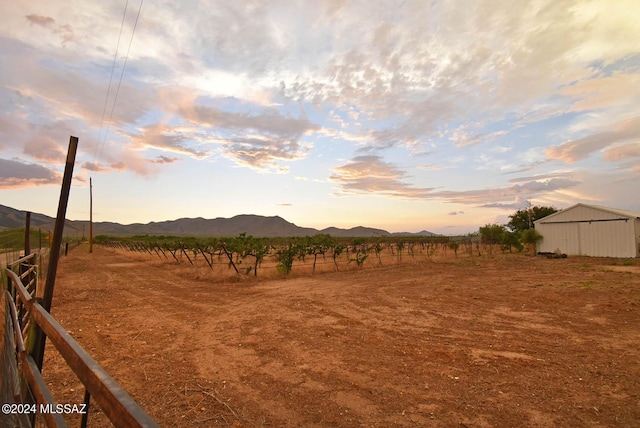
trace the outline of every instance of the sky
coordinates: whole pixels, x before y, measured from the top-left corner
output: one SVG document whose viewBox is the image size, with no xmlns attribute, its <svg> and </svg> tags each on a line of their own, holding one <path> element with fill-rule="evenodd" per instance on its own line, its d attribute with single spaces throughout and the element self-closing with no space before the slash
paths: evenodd
<svg viewBox="0 0 640 428">
<path fill-rule="evenodd" d="M 70 135 L 80 138 L 67 217 L 76 220 L 89 219 L 89 180 L 93 183 L 93 220 L 130 224 L 190 217 L 217 218 L 241 214 L 278 215 L 302 227 L 377 227 L 393 232 L 426 230 L 447 235 L 472 233 L 485 224 L 509 222 L 508 216 L 530 204 L 565 208 L 580 202 L 640 212 L 640 1 L 568 1 L 426 1 L 317 0 L 311 1 L 92 1 L 32 0 L 0 3 L 0 204 L 55 216 Z"/>
</svg>

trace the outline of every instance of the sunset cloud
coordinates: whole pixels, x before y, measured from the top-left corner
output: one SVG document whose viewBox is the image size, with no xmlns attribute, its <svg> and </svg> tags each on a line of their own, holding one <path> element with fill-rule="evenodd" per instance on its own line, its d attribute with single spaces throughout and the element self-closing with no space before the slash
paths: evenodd
<svg viewBox="0 0 640 428">
<path fill-rule="evenodd" d="M 308 147 L 300 144 L 296 141 L 290 141 L 279 138 L 273 138 L 258 136 L 251 136 L 253 137 L 243 138 L 235 137 L 224 140 L 219 140 L 223 145 L 223 154 L 239 164 L 261 170 L 270 169 L 281 172 L 285 172 L 289 169 L 279 163 L 279 161 L 291 161 L 304 158 L 308 152 Z"/>
<path fill-rule="evenodd" d="M 430 188 L 415 188 L 405 182 L 401 181 L 408 176 L 393 164 L 382 161 L 382 157 L 375 155 L 356 156 L 347 164 L 334 168 L 334 173 L 329 178 L 329 180 L 339 184 L 342 192 L 355 194 L 362 193 L 372 193 L 396 197 L 407 198 L 425 198 L 432 189 Z"/>
<path fill-rule="evenodd" d="M 177 153 L 190 155 L 196 158 L 204 158 L 210 155 L 208 151 L 196 149 L 192 138 L 188 135 L 184 134 L 180 129 L 174 129 L 163 124 L 154 124 L 140 128 L 141 133 L 131 134 L 130 136 L 132 144 L 139 147 L 151 148 L 173 153 Z"/>
<path fill-rule="evenodd" d="M 488 141 L 496 137 L 502 136 L 508 133 L 502 129 L 501 131 L 497 131 L 488 133 L 481 133 L 470 136 L 465 132 L 456 132 L 451 136 L 451 140 L 459 147 L 474 145 L 484 141 Z"/>
<path fill-rule="evenodd" d="M 83 169 L 94 172 L 103 172 L 108 170 L 108 168 L 96 163 L 92 163 L 86 162 L 81 165 Z"/>
<path fill-rule="evenodd" d="M 509 186 L 459 191 L 438 190 L 434 188 L 416 188 L 405 182 L 408 177 L 406 173 L 392 164 L 383 162 L 380 156 L 370 155 L 356 157 L 346 164 L 335 168 L 334 174 L 329 177 L 331 181 L 339 184 L 342 192 L 349 194 L 375 194 L 405 198 L 442 201 L 448 203 L 486 207 L 512 208 L 515 200 L 524 200 L 549 194 L 578 185 L 579 181 L 567 178 L 559 178 L 567 175 L 562 174 L 524 178 L 511 181 L 523 184 L 514 184 Z"/>
<path fill-rule="evenodd" d="M 237 112 L 231 112 L 216 108 L 195 105 L 189 108 L 182 109 L 181 114 L 192 123 L 208 127 L 213 135 L 207 137 L 208 141 L 222 144 L 222 154 L 241 165 L 262 170 L 269 169 L 281 172 L 286 171 L 286 167 L 278 162 L 303 159 L 309 151 L 309 145 L 301 142 L 303 136 L 320 128 L 304 117 L 297 118 L 280 114 L 277 110 L 268 109 L 254 113 Z"/>
<path fill-rule="evenodd" d="M 624 143 L 640 139 L 640 116 L 626 120 L 615 125 L 611 130 L 595 133 L 579 139 L 566 141 L 557 146 L 546 149 L 546 154 L 549 159 L 562 161 L 566 163 L 574 163 L 585 158 L 593 153 L 604 149 L 615 144 Z"/>
<path fill-rule="evenodd" d="M 10 160 L 0 158 L 0 187 L 1 189 L 58 184 L 60 183 L 60 176 L 55 172 L 39 165 L 26 163 L 19 160 Z"/>
<path fill-rule="evenodd" d="M 51 27 L 55 24 L 55 20 L 53 18 L 49 17 L 32 14 L 26 16 L 27 19 L 30 23 L 38 25 L 46 28 L 47 27 Z"/>
<path fill-rule="evenodd" d="M 0 148 L 2 188 L 27 190 L 54 181 L 62 167 L 70 134 L 80 137 L 77 159 L 82 179 L 95 173 L 108 177 L 125 206 L 138 199 L 129 192 L 156 196 L 138 212 L 165 213 L 166 199 L 181 198 L 182 216 L 202 216 L 203 206 L 213 214 L 259 211 L 273 216 L 279 206 L 302 221 L 309 216 L 350 220 L 364 203 L 370 211 L 393 217 L 397 211 L 409 210 L 424 220 L 434 211 L 451 223 L 470 224 L 474 219 L 499 218 L 529 197 L 561 206 L 585 200 L 640 211 L 640 202 L 619 196 L 613 188 L 633 193 L 638 171 L 640 129 L 640 33 L 637 22 L 640 6 L 635 0 L 577 2 L 546 0 L 514 3 L 402 0 L 374 3 L 363 0 L 307 2 L 227 2 L 215 5 L 193 0 L 126 4 L 95 2 L 33 0 L 28 2 L 5 2 L 0 19 Z M 229 203 L 219 205 L 183 191 L 195 173 L 205 182 L 253 183 L 242 201 L 228 194 Z M 287 207 L 274 204 L 273 191 L 287 193 Z M 117 211 L 115 206 L 102 212 L 128 216 L 137 211 Z M 160 186 L 167 194 L 155 194 Z"/>
<path fill-rule="evenodd" d="M 433 196 L 444 200 L 448 203 L 453 203 L 469 205 L 476 205 L 484 207 L 503 207 L 514 208 L 511 201 L 535 198 L 544 195 L 560 190 L 574 187 L 580 183 L 576 180 L 556 178 L 554 179 L 539 181 L 528 181 L 523 184 L 515 184 L 510 186 L 462 191 L 439 191 L 432 194 Z"/>
<path fill-rule="evenodd" d="M 179 158 L 175 158 L 175 157 L 172 158 L 164 156 L 159 156 L 155 159 L 150 159 L 149 161 L 153 163 L 160 164 L 164 164 L 173 163 L 179 160 Z"/>
<path fill-rule="evenodd" d="M 37 140 L 31 140 L 26 142 L 24 147 L 23 152 L 35 159 L 51 162 L 64 162 L 66 155 L 66 153 L 58 143 L 48 138 L 44 138 Z"/>
<path fill-rule="evenodd" d="M 640 158 L 640 141 L 637 142 L 629 143 L 616 146 L 608 148 L 603 154 L 603 158 L 608 161 L 615 162 L 636 158 Z"/>
</svg>

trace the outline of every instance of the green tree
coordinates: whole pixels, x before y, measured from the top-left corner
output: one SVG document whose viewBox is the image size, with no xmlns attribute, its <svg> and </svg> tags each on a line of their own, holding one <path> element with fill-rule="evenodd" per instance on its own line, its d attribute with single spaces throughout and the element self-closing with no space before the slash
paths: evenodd
<svg viewBox="0 0 640 428">
<path fill-rule="evenodd" d="M 352 243 L 352 250 L 355 254 L 355 258 L 349 258 L 348 262 L 352 262 L 354 261 L 357 263 L 358 267 L 362 267 L 369 254 L 369 248 L 365 239 L 366 238 L 355 238 Z"/>
<path fill-rule="evenodd" d="M 521 232 L 513 232 L 508 230 L 504 230 L 500 242 L 502 252 L 507 251 L 511 252 L 514 247 L 518 252 L 522 251 L 523 247 L 520 242 L 520 238 Z"/>
<path fill-rule="evenodd" d="M 247 275 L 252 269 L 255 277 L 257 275 L 258 268 L 265 256 L 269 254 L 271 247 L 267 239 L 254 237 L 245 233 L 242 233 L 233 240 L 235 250 L 239 254 L 242 262 L 246 257 L 250 256 L 254 258 L 254 263 L 252 267 L 251 266 L 245 269 Z"/>
<path fill-rule="evenodd" d="M 522 232 L 520 240 L 524 245 L 528 247 L 531 254 L 534 255 L 536 251 L 536 247 L 539 242 L 544 238 L 536 229 L 531 228 Z"/>
<path fill-rule="evenodd" d="M 460 245 L 458 242 L 454 241 L 449 241 L 447 244 L 448 248 L 450 248 L 454 250 L 454 253 L 457 258 L 458 255 L 458 250 Z"/>
<path fill-rule="evenodd" d="M 482 244 L 489 244 L 487 245 L 497 244 L 501 242 L 504 231 L 504 226 L 496 224 L 488 224 L 479 228 L 480 235 Z"/>
<path fill-rule="evenodd" d="M 510 220 L 506 225 L 511 231 L 518 232 L 522 232 L 533 227 L 533 222 L 537 220 L 545 217 L 558 211 L 556 208 L 543 206 L 534 206 L 527 209 L 519 210 L 509 216 Z"/>
<path fill-rule="evenodd" d="M 505 229 L 503 225 L 493 224 L 488 224 L 484 226 L 479 228 L 480 238 L 481 243 L 489 248 L 489 253 L 492 254 L 492 245 L 498 244 L 502 242 Z"/>
<path fill-rule="evenodd" d="M 303 253 L 307 255 L 314 255 L 312 273 L 315 273 L 317 259 L 318 255 L 322 255 L 323 259 L 326 253 L 333 245 L 333 239 L 330 235 L 326 234 L 319 234 L 312 237 L 307 237 L 305 245 L 302 249 Z"/>
<path fill-rule="evenodd" d="M 333 255 L 332 255 L 335 266 L 337 271 L 339 270 L 337 261 L 338 257 L 342 254 L 346 247 L 344 244 L 340 244 L 336 243 L 333 246 Z"/>
<path fill-rule="evenodd" d="M 299 255 L 301 246 L 295 241 L 290 241 L 286 247 L 282 247 L 277 251 L 276 256 L 278 263 L 276 267 L 279 273 L 289 274 L 291 272 L 293 263 L 296 257 Z"/>
</svg>

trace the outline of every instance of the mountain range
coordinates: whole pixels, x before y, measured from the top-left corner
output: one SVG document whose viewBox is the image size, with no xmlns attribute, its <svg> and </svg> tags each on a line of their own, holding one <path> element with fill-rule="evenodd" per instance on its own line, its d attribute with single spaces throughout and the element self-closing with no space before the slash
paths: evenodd
<svg viewBox="0 0 640 428">
<path fill-rule="evenodd" d="M 398 233 L 391 233 L 385 230 L 360 226 L 348 229 L 331 227 L 320 230 L 314 228 L 300 227 L 278 216 L 266 216 L 241 214 L 230 218 L 205 219 L 201 218 L 186 218 L 157 222 L 150 222 L 145 224 L 137 223 L 125 225 L 112 222 L 93 222 L 93 235 L 116 235 L 120 236 L 143 235 L 209 236 L 236 236 L 242 233 L 259 237 L 311 236 L 318 234 L 327 234 L 337 237 L 363 237 L 386 236 L 437 236 L 425 230 L 417 233 L 404 232 Z M 25 212 L 0 204 L 0 228 L 24 227 L 26 217 Z M 89 222 L 66 220 L 64 229 L 66 236 L 88 237 L 89 231 Z M 30 222 L 31 228 L 52 231 L 54 227 L 55 219 L 44 214 L 32 213 Z"/>
</svg>

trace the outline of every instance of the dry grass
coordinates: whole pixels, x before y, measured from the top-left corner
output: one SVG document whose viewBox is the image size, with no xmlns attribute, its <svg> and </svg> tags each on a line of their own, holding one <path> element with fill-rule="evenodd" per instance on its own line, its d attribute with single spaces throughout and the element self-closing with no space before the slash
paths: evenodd
<svg viewBox="0 0 640 428">
<path fill-rule="evenodd" d="M 331 254 L 317 257 L 315 271 L 313 265 L 313 256 L 306 256 L 304 260 L 298 259 L 294 261 L 292 270 L 288 275 L 279 271 L 275 255 L 268 256 L 258 267 L 258 272 L 256 277 L 253 270 L 254 260 L 251 256 L 242 261 L 234 260 L 240 273 L 236 273 L 225 256 L 215 256 L 211 267 L 206 263 L 201 254 L 195 256 L 188 254 L 193 264 L 183 255 L 177 255 L 180 263 L 171 257 L 167 258 L 149 254 L 118 249 L 114 251 L 124 255 L 132 261 L 164 269 L 169 269 L 172 273 L 192 279 L 216 283 L 241 282 L 289 277 L 293 278 L 339 271 L 355 271 L 402 265 L 422 264 L 431 261 L 460 261 L 466 259 L 475 260 L 477 256 L 461 255 L 455 256 L 453 251 L 437 251 L 432 254 L 427 254 L 427 250 L 421 251 L 416 250 L 412 256 L 405 251 L 401 256 L 387 249 L 381 252 L 380 258 L 372 251 L 361 266 L 356 263 L 354 255 L 343 253 L 337 259 L 337 269 Z"/>
</svg>

